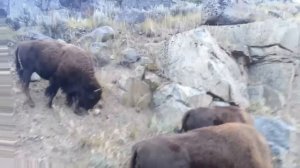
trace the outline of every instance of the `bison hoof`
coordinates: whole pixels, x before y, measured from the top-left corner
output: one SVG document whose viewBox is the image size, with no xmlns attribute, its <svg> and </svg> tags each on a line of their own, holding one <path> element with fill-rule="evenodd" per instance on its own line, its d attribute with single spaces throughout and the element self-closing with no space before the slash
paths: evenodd
<svg viewBox="0 0 300 168">
<path fill-rule="evenodd" d="M 51 109 L 52 109 L 52 104 L 48 104 L 47 107 Z"/>
<path fill-rule="evenodd" d="M 27 100 L 26 104 L 27 103 L 31 108 L 34 108 L 35 107 L 35 103 L 31 100 Z"/>
<path fill-rule="evenodd" d="M 66 102 L 65 104 L 69 107 L 70 107 L 74 104 L 71 102 Z"/>
<path fill-rule="evenodd" d="M 89 114 L 86 112 L 82 109 L 75 109 L 74 113 L 79 116 L 83 116 Z"/>
</svg>

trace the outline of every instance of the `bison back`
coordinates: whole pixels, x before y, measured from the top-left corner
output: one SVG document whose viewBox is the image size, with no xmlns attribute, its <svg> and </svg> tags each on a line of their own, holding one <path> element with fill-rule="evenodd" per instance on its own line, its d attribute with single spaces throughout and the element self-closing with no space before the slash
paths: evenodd
<svg viewBox="0 0 300 168">
<path fill-rule="evenodd" d="M 62 44 L 55 42 L 51 40 L 36 40 L 32 41 L 29 41 L 23 42 L 18 45 L 17 50 L 16 56 L 18 60 L 19 64 L 19 66 L 21 66 L 23 70 L 26 70 L 31 72 L 35 72 L 45 79 L 49 79 L 56 71 L 60 63 L 63 58 L 61 57 L 63 53 L 61 49 L 62 45 Z"/>
<path fill-rule="evenodd" d="M 154 138 L 152 139 L 140 142 L 133 146 L 133 153 L 130 165 L 131 168 L 135 168 L 139 167 L 144 168 L 156 168 L 154 167 L 161 168 L 189 168 L 190 159 L 189 158 L 188 152 L 177 144 L 167 140 L 169 139 L 159 138 Z"/>
<path fill-rule="evenodd" d="M 253 125 L 253 122 L 250 115 L 245 111 L 237 107 L 221 107 L 207 108 L 201 107 L 199 108 L 198 108 L 187 111 L 182 120 L 182 127 L 181 132 L 185 132 L 191 130 L 204 127 L 220 125 L 225 123 L 234 122 L 243 123 L 251 125 Z"/>
<path fill-rule="evenodd" d="M 255 130 L 255 128 L 249 125 L 241 123 L 227 123 L 222 125 L 211 127 L 206 127 L 198 129 L 193 130 L 173 138 L 177 140 L 178 145 L 179 144 L 187 150 L 191 159 L 191 168 L 205 167 L 224 168 L 240 167 L 247 168 L 272 168 L 272 164 L 271 155 L 270 151 L 265 139 Z"/>
</svg>

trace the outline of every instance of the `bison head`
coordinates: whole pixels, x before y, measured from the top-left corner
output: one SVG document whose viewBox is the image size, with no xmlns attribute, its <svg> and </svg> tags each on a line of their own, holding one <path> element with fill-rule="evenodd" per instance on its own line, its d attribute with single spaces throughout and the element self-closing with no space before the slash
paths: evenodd
<svg viewBox="0 0 300 168">
<path fill-rule="evenodd" d="M 80 96 L 79 97 L 79 101 L 78 103 L 79 107 L 80 107 L 86 110 L 92 109 L 99 101 L 101 98 L 102 94 L 102 90 L 101 86 L 97 83 L 93 83 L 95 84 L 90 84 L 83 89 Z"/>
</svg>

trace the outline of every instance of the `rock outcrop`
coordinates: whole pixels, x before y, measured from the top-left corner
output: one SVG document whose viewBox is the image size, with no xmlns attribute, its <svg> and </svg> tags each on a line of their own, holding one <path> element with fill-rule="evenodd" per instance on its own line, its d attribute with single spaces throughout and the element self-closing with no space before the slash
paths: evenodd
<svg viewBox="0 0 300 168">
<path fill-rule="evenodd" d="M 300 19 L 288 19 L 284 20 L 278 19 L 273 19 L 265 21 L 242 25 L 215 27 L 208 27 L 213 37 L 217 39 L 218 44 L 234 57 L 247 74 L 248 78 L 248 89 L 249 99 L 254 112 L 262 116 L 269 115 L 263 112 L 265 108 L 269 109 L 271 115 L 278 117 L 283 119 L 296 128 L 300 121 L 300 117 L 298 112 L 300 108 L 299 103 L 299 75 L 300 31 Z M 298 148 L 287 149 L 287 156 L 283 157 L 281 154 L 278 158 L 284 167 L 290 167 L 294 168 L 299 167 L 300 163 L 296 158 L 299 157 L 300 151 Z M 293 146 L 298 146 L 295 144 L 299 138 L 299 129 L 291 131 L 290 136 L 285 140 Z"/>
<path fill-rule="evenodd" d="M 167 52 L 164 56 L 159 57 L 158 60 L 161 70 L 166 78 L 170 79 L 171 81 L 179 84 L 197 89 L 208 91 L 227 101 L 232 101 L 244 107 L 248 107 L 247 83 L 247 79 L 245 75 L 243 75 L 241 69 L 235 61 L 234 58 L 229 55 L 222 49 L 220 47 L 205 27 L 197 29 L 175 35 L 170 40 L 168 45 Z"/>
</svg>

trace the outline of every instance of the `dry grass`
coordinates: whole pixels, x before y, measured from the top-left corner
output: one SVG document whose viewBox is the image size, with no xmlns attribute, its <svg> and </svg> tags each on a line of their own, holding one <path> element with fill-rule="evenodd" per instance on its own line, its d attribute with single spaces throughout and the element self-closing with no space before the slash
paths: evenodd
<svg viewBox="0 0 300 168">
<path fill-rule="evenodd" d="M 135 134 L 134 129 L 128 125 L 125 125 L 121 127 L 123 128 L 118 128 L 111 131 L 106 131 L 96 135 L 93 135 L 87 138 L 82 139 L 82 143 L 88 146 L 93 150 L 91 151 L 93 155 L 100 155 L 103 157 L 101 158 L 96 158 L 101 162 L 97 164 L 103 165 L 103 167 L 124 167 L 128 164 L 130 156 L 131 148 L 130 142 L 132 142 L 134 134 Z"/>
<path fill-rule="evenodd" d="M 200 26 L 201 22 L 201 13 L 199 12 L 190 12 L 192 13 L 183 14 L 181 13 L 177 15 L 173 15 L 169 14 L 165 15 L 162 19 L 155 19 L 149 18 L 144 22 L 139 25 L 141 31 L 147 35 L 148 36 L 153 36 L 157 35 L 159 36 L 163 35 L 163 33 L 171 34 L 185 31 L 196 28 L 196 27 Z"/>
<path fill-rule="evenodd" d="M 257 115 L 273 116 L 277 113 L 271 109 L 270 108 L 259 103 L 252 103 L 247 109 L 247 110 L 250 114 Z"/>
<path fill-rule="evenodd" d="M 68 19 L 67 24 L 71 29 L 84 29 L 91 30 L 101 26 L 107 25 L 111 25 L 115 24 L 112 18 L 106 16 L 100 12 L 96 11 L 93 15 L 87 18 L 76 18 L 72 17 Z"/>
</svg>

